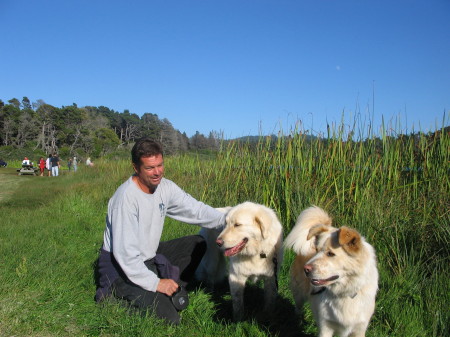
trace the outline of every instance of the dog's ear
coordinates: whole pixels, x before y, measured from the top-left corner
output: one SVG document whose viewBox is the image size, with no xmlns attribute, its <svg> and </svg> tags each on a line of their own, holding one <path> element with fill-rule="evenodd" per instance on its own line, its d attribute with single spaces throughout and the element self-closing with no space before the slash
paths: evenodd
<svg viewBox="0 0 450 337">
<path fill-rule="evenodd" d="M 329 225 L 319 224 L 318 225 L 314 225 L 309 231 L 307 238 L 307 240 L 309 240 L 314 237 L 324 232 L 329 231 L 331 227 Z"/>
<path fill-rule="evenodd" d="M 259 226 L 263 240 L 264 239 L 268 236 L 268 229 L 272 221 L 272 219 L 269 214 L 268 214 L 265 212 L 259 212 L 255 217 L 254 219 L 255 223 Z"/>
<path fill-rule="evenodd" d="M 342 246 L 345 251 L 350 254 L 355 254 L 359 252 L 362 248 L 362 242 L 360 234 L 355 230 L 344 226 L 339 229 L 338 234 L 338 241 L 340 246 Z"/>
<path fill-rule="evenodd" d="M 260 229 L 261 233 L 263 239 L 265 239 L 265 237 L 264 232 L 265 232 L 264 228 L 264 224 L 261 218 L 257 216 L 256 215 L 254 220 L 256 224 L 257 224 Z"/>
</svg>

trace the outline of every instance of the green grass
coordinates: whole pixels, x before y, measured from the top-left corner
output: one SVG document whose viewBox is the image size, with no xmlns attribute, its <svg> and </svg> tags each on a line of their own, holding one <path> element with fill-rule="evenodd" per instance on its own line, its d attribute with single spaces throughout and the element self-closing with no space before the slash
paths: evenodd
<svg viewBox="0 0 450 337">
<path fill-rule="evenodd" d="M 312 204 L 322 206 L 333 215 L 338 224 L 357 228 L 377 250 L 380 274 L 380 286 L 375 314 L 366 336 L 448 336 L 450 284 L 449 252 L 450 230 L 449 134 L 437 133 L 432 137 L 395 138 L 385 134 L 381 140 L 369 138 L 364 142 L 352 141 L 339 130 L 331 131 L 327 140 L 319 139 L 309 142 L 300 129 L 272 144 L 269 138 L 261 138 L 255 150 L 248 144 L 233 143 L 215 157 L 188 155 L 166 157 L 166 176 L 176 182 L 195 197 L 216 207 L 235 204 L 247 200 L 263 203 L 275 209 L 288 233 L 300 211 Z M 132 172 L 129 162 L 121 159 L 113 161 L 97 161 L 94 168 L 80 167 L 78 173 L 62 172 L 60 177 L 17 176 L 13 168 L 0 169 L 0 294 L 0 336 L 313 336 L 318 332 L 308 309 L 303 323 L 295 316 L 292 297 L 288 288 L 288 271 L 294 255 L 287 250 L 280 274 L 280 294 L 277 305 L 269 316 L 259 310 L 262 306 L 261 285 L 251 285 L 246 289 L 247 321 L 232 323 L 230 295 L 224 290 L 211 295 L 200 288 L 193 288 L 190 293 L 191 306 L 182 313 L 183 323 L 178 327 L 169 326 L 154 318 L 130 313 L 114 300 L 98 305 L 93 300 L 95 290 L 94 265 L 102 239 L 107 202 L 117 188 Z M 199 228 L 178 223 L 168 218 L 163 234 L 165 240 L 197 232 Z"/>
</svg>

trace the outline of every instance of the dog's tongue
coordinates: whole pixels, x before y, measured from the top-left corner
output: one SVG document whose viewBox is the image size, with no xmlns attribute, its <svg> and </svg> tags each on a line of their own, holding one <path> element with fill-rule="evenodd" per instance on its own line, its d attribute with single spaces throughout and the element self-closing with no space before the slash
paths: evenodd
<svg viewBox="0 0 450 337">
<path fill-rule="evenodd" d="M 237 245 L 231 248 L 225 249 L 224 254 L 224 255 L 229 257 L 235 255 L 241 251 L 244 247 L 247 241 L 248 240 L 243 240 Z"/>
<path fill-rule="evenodd" d="M 325 280 L 314 279 L 310 282 L 315 286 L 319 286 L 324 284 L 328 282 Z"/>
<path fill-rule="evenodd" d="M 339 278 L 340 277 L 336 275 L 326 279 L 312 279 L 311 282 L 314 286 L 320 286 L 328 283 L 329 282 L 333 281 Z"/>
</svg>

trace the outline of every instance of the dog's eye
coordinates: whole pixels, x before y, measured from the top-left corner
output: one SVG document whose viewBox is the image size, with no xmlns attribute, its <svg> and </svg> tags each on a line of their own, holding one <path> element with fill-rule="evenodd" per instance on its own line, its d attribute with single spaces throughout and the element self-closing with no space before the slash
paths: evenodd
<svg viewBox="0 0 450 337">
<path fill-rule="evenodd" d="M 238 227 L 242 225 L 238 223 L 236 223 L 235 222 L 234 227 Z"/>
<path fill-rule="evenodd" d="M 336 255 L 331 251 L 327 251 L 326 254 L 326 256 L 330 257 L 334 257 Z"/>
</svg>

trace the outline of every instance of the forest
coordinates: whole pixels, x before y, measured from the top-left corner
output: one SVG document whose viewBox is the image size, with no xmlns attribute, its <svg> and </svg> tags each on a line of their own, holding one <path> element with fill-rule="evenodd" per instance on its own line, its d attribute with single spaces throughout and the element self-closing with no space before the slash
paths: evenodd
<svg viewBox="0 0 450 337">
<path fill-rule="evenodd" d="M 20 101 L 16 98 L 9 99 L 6 103 L 0 99 L 0 156 L 21 156 L 23 152 L 30 152 L 40 155 L 45 155 L 52 152 L 57 152 L 63 157 L 76 155 L 80 157 L 89 156 L 96 158 L 110 154 L 121 148 L 126 148 L 138 138 L 146 136 L 156 139 L 163 143 L 167 154 L 182 153 L 189 151 L 204 150 L 217 150 L 221 139 L 219 132 L 212 131 L 206 136 L 198 132 L 191 137 L 174 128 L 170 121 L 165 118 L 160 119 L 157 114 L 145 113 L 140 117 L 126 110 L 121 113 L 104 106 L 96 107 L 92 106 L 78 107 L 76 102 L 69 106 L 56 107 L 39 99 L 35 102 L 31 102 L 26 96 Z"/>
</svg>

